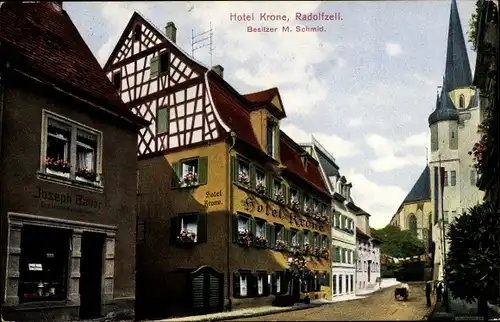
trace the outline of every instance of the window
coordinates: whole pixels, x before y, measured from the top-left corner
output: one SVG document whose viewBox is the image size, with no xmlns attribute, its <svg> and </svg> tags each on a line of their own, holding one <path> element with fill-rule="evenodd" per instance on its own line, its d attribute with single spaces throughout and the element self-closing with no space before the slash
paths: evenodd
<svg viewBox="0 0 500 322">
<path fill-rule="evenodd" d="M 295 189 L 290 189 L 290 204 L 292 204 L 298 202 L 298 191 Z"/>
<path fill-rule="evenodd" d="M 244 185 L 249 185 L 251 180 L 250 175 L 250 170 L 249 163 L 240 159 L 238 159 L 237 164 L 237 182 Z"/>
<path fill-rule="evenodd" d="M 438 130 L 437 125 L 434 125 L 430 127 L 431 133 L 431 151 L 435 151 L 438 150 L 439 145 L 438 138 Z"/>
<path fill-rule="evenodd" d="M 285 200 L 282 189 L 282 182 L 278 180 L 274 180 L 273 183 L 273 194 L 271 197 L 273 198 L 277 201 L 283 203 L 285 202 Z"/>
<path fill-rule="evenodd" d="M 276 224 L 275 225 L 275 237 L 276 241 L 285 241 L 285 236 L 284 236 L 285 231 L 283 226 Z"/>
<path fill-rule="evenodd" d="M 335 295 L 337 292 L 337 275 L 333 275 L 332 284 L 333 294 Z"/>
<path fill-rule="evenodd" d="M 448 186 L 448 171 L 444 171 L 444 186 Z"/>
<path fill-rule="evenodd" d="M 308 195 L 304 195 L 304 212 L 309 213 L 312 211 L 311 206 L 311 199 Z"/>
<path fill-rule="evenodd" d="M 42 155 L 45 160 L 43 167 L 45 173 L 73 179 L 83 182 L 102 185 L 102 178 L 100 173 L 101 161 L 100 146 L 101 138 L 101 134 L 95 130 L 85 129 L 75 124 L 68 120 L 64 120 L 49 116 L 44 111 L 44 117 L 46 117 L 46 124 L 45 135 L 46 139 L 44 151 L 42 148 Z M 72 167 L 72 159 L 76 166 Z M 73 137 L 77 139 L 74 141 L 70 140 Z"/>
<path fill-rule="evenodd" d="M 353 292 L 354 290 L 354 275 L 350 275 L 350 292 Z"/>
<path fill-rule="evenodd" d="M 276 292 L 277 294 L 281 293 L 282 278 L 281 274 L 278 273 L 276 276 Z"/>
<path fill-rule="evenodd" d="M 328 249 L 329 248 L 329 244 L 328 237 L 326 236 L 322 236 L 322 243 L 321 247 L 324 249 Z"/>
<path fill-rule="evenodd" d="M 277 156 L 276 151 L 276 125 L 275 123 L 271 121 L 267 121 L 266 135 L 267 149 L 267 154 L 274 158 Z"/>
<path fill-rule="evenodd" d="M 256 220 L 256 233 L 255 231 L 256 237 L 266 238 L 266 222 L 262 220 Z"/>
<path fill-rule="evenodd" d="M 456 171 L 452 170 L 450 172 L 450 184 L 451 186 L 455 186 L 456 184 Z"/>
<path fill-rule="evenodd" d="M 259 295 L 263 295 L 264 293 L 264 275 L 258 275 L 257 278 L 257 294 Z"/>
<path fill-rule="evenodd" d="M 186 214 L 180 214 L 171 218 L 171 239 L 172 243 L 179 244 L 194 244 L 199 243 L 206 242 L 207 234 L 207 221 L 206 214 L 202 213 L 188 213 Z"/>
<path fill-rule="evenodd" d="M 358 260 L 357 263 L 357 271 L 362 271 L 362 265 L 361 260 Z"/>
<path fill-rule="evenodd" d="M 345 275 L 345 283 L 346 293 L 349 293 L 349 275 Z"/>
<path fill-rule="evenodd" d="M 319 235 L 316 233 L 314 233 L 313 238 L 313 245 L 314 247 L 318 247 L 320 246 L 319 241 Z"/>
<path fill-rule="evenodd" d="M 172 163 L 172 168 L 174 173 L 172 177 L 173 181 L 173 187 L 180 186 L 181 188 L 190 187 L 207 184 L 208 176 L 208 157 L 197 157 L 199 158 L 194 158 Z"/>
<path fill-rule="evenodd" d="M 163 52 L 156 56 L 151 58 L 150 65 L 150 78 L 154 78 L 162 75 L 163 74 L 168 73 L 169 63 L 169 53 L 167 52 Z"/>
<path fill-rule="evenodd" d="M 314 199 L 313 200 L 313 209 L 315 213 L 318 213 L 320 211 L 319 207 L 319 203 L 318 200 Z"/>
<path fill-rule="evenodd" d="M 341 216 L 341 229 L 346 229 L 346 218 L 345 216 Z"/>
<path fill-rule="evenodd" d="M 346 249 L 342 249 L 342 263 L 347 263 L 347 251 Z"/>
<path fill-rule="evenodd" d="M 477 174 L 476 170 L 471 170 L 470 173 L 470 181 L 471 185 L 475 186 L 477 183 Z"/>
<path fill-rule="evenodd" d="M 457 213 L 456 211 L 452 211 L 451 214 L 450 222 L 451 222 L 457 217 Z"/>
<path fill-rule="evenodd" d="M 133 34 L 133 38 L 134 42 L 136 41 L 140 41 L 141 39 L 141 25 L 136 25 L 134 28 Z"/>
<path fill-rule="evenodd" d="M 465 108 L 465 98 L 463 94 L 461 94 L 459 98 L 459 108 L 463 108 L 461 109 Z"/>
<path fill-rule="evenodd" d="M 168 133 L 169 119 L 169 111 L 168 107 L 163 107 L 158 109 L 157 114 L 157 121 L 156 119 L 157 127 L 157 133 L 158 135 Z"/>
<path fill-rule="evenodd" d="M 335 218 L 336 223 L 335 227 L 338 228 L 340 228 L 341 216 L 339 213 L 336 213 Z"/>
<path fill-rule="evenodd" d="M 353 251 L 351 250 L 349 250 L 349 264 L 353 264 Z"/>
<path fill-rule="evenodd" d="M 342 286 L 343 279 L 343 275 L 339 275 L 339 294 L 343 294 L 343 284 Z"/>
<path fill-rule="evenodd" d="M 306 230 L 304 230 L 304 242 L 303 240 L 304 246 L 310 245 L 310 231 Z"/>
<path fill-rule="evenodd" d="M 340 247 L 336 247 L 335 250 L 335 258 L 337 263 L 340 263 L 341 261 L 341 251 Z"/>
<path fill-rule="evenodd" d="M 20 271 L 18 293 L 20 302 L 62 300 L 66 299 L 67 291 L 67 277 L 70 246 L 71 231 L 62 229 L 51 228 L 38 226 L 24 225 L 21 232 L 21 252 L 19 266 L 19 273 Z"/>
<path fill-rule="evenodd" d="M 263 194 L 266 192 L 266 184 L 265 175 L 263 172 L 259 171 L 257 171 L 256 174 L 256 184 L 255 188 L 258 193 Z"/>
<path fill-rule="evenodd" d="M 296 230 L 291 230 L 291 240 L 292 246 L 296 247 L 297 246 L 299 245 L 298 235 L 298 231 Z"/>
<path fill-rule="evenodd" d="M 238 216 L 238 232 L 242 233 L 251 231 L 250 230 L 250 218 L 245 216 L 240 216 L 242 215 Z"/>
<path fill-rule="evenodd" d="M 443 219 L 446 225 L 447 222 L 448 223 L 449 218 L 448 211 L 443 211 Z"/>
<path fill-rule="evenodd" d="M 113 73 L 112 81 L 114 86 L 117 91 L 119 91 L 121 90 L 122 80 L 121 72 L 120 71 L 116 71 L 118 72 Z"/>
<path fill-rule="evenodd" d="M 367 263 L 365 260 L 363 263 L 363 271 L 365 271 L 366 273 L 367 269 Z"/>
<path fill-rule="evenodd" d="M 416 236 L 417 234 L 417 220 L 415 215 L 411 213 L 408 219 L 408 223 L 409 229 L 412 235 Z"/>
<path fill-rule="evenodd" d="M 248 294 L 248 286 L 247 284 L 248 280 L 248 276 L 244 275 L 240 275 L 240 287 L 239 292 L 240 290 L 240 296 L 247 296 Z"/>
</svg>

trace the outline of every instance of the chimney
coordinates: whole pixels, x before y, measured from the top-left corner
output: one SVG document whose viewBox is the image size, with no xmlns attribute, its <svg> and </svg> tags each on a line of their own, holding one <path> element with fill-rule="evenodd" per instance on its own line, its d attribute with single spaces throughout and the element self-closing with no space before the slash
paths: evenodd
<svg viewBox="0 0 500 322">
<path fill-rule="evenodd" d="M 165 27 L 165 33 L 168 39 L 169 39 L 174 43 L 176 43 L 176 35 L 177 29 L 174 23 L 172 22 L 168 22 Z"/>
<path fill-rule="evenodd" d="M 212 70 L 222 78 L 223 78 L 223 76 L 224 68 L 220 65 L 216 65 L 212 67 Z"/>
</svg>

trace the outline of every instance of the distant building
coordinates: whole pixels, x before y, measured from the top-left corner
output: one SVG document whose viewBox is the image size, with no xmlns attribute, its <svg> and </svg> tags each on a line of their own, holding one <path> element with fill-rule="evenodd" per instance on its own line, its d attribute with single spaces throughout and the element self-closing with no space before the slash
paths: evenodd
<svg viewBox="0 0 500 322">
<path fill-rule="evenodd" d="M 443 242 L 442 236 L 443 222 L 445 227 L 470 207 L 475 205 L 483 199 L 484 193 L 477 188 L 477 170 L 474 166 L 473 158 L 469 153 L 476 142 L 480 140 L 478 126 L 481 120 L 482 109 L 479 105 L 479 92 L 473 85 L 470 65 L 456 1 L 452 0 L 450 12 L 445 71 L 441 91 L 437 97 L 435 110 L 430 114 L 428 119 L 431 137 L 429 166 L 430 170 L 431 198 L 434 216 L 433 220 L 432 239 L 435 244 L 434 271 L 434 278 L 442 278 L 444 264 L 443 257 L 444 247 L 449 248 Z M 437 178 L 439 166 L 444 168 L 444 187 L 442 208 L 444 217 L 438 218 L 440 203 L 438 199 Z"/>
<path fill-rule="evenodd" d="M 390 222 L 390 225 L 396 226 L 403 230 L 408 230 L 415 236 L 421 240 L 430 248 L 432 241 L 432 228 L 433 224 L 432 220 L 433 210 L 433 206 L 431 200 L 430 177 L 430 170 L 427 165 L 416 182 L 399 207 L 397 211 L 393 216 Z"/>
<path fill-rule="evenodd" d="M 358 295 L 370 293 L 378 289 L 381 276 L 380 273 L 381 258 L 380 247 L 381 241 L 375 238 L 371 237 L 369 222 L 370 215 L 361 209 L 360 210 L 357 216 L 356 239 L 356 246 L 357 248 L 355 253 L 356 265 L 356 283 L 355 294 Z"/>
</svg>

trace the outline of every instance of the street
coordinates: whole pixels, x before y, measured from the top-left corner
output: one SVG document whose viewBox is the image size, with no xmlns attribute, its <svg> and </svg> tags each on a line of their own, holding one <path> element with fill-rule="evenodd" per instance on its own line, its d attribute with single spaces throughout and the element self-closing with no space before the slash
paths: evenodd
<svg viewBox="0 0 500 322">
<path fill-rule="evenodd" d="M 324 320 L 342 320 L 346 321 L 353 320 L 422 320 L 424 316 L 430 312 L 431 308 L 428 308 L 425 303 L 424 283 L 410 284 L 409 297 L 408 301 L 394 301 L 394 287 L 387 288 L 367 298 L 358 300 L 340 302 L 304 310 L 287 312 L 245 319 L 237 319 L 240 321 L 275 321 Z"/>
</svg>

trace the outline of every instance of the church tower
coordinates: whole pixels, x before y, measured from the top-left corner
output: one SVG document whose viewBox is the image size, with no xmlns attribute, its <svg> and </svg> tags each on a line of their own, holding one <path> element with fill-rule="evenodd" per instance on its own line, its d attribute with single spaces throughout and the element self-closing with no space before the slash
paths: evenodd
<svg viewBox="0 0 500 322">
<path fill-rule="evenodd" d="M 472 76 L 466 46 L 459 15 L 456 0 L 452 0 L 449 19 L 445 72 L 442 86 L 437 98 L 435 110 L 430 114 L 428 119 L 431 135 L 430 157 L 429 164 L 431 172 L 431 201 L 433 205 L 437 204 L 435 189 L 436 191 L 434 167 L 445 167 L 443 202 L 443 218 L 437 218 L 436 207 L 434 207 L 434 226 L 432 230 L 432 239 L 435 244 L 434 273 L 434 278 L 441 278 L 443 270 L 442 255 L 443 246 L 440 220 L 444 218 L 445 224 L 449 223 L 469 208 L 482 200 L 483 194 L 476 186 L 477 173 L 474 167 L 472 158 L 468 153 L 472 148 L 475 142 L 479 142 L 480 136 L 477 132 L 480 121 L 478 92 L 472 85 Z"/>
</svg>

